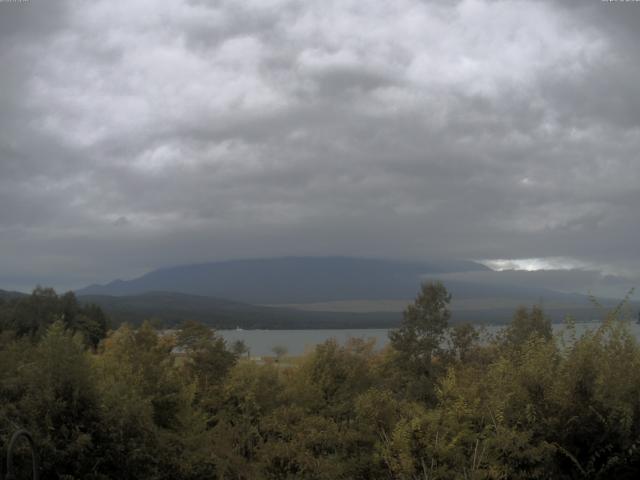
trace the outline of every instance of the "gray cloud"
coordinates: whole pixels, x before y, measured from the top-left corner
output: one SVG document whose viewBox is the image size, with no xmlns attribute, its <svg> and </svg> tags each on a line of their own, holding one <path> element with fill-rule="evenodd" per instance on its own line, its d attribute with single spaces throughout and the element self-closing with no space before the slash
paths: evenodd
<svg viewBox="0 0 640 480">
<path fill-rule="evenodd" d="M 572 257 L 626 277 L 637 278 L 640 189 L 640 121 L 636 86 L 640 80 L 636 22 L 640 6 L 529 1 L 393 2 L 295 2 L 288 0 L 236 2 L 88 2 L 46 3 L 34 0 L 27 4 L 0 4 L 0 58 L 2 62 L 0 105 L 0 267 L 3 285 L 26 288 L 39 281 L 65 287 L 129 276 L 163 265 L 246 256 L 301 254 L 339 254 L 403 258 L 450 257 L 479 259 L 500 258 Z"/>
</svg>

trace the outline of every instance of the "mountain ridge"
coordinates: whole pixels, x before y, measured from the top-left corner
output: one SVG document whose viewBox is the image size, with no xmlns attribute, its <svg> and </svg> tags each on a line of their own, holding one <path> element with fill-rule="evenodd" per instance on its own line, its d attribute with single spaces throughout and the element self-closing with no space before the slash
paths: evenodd
<svg viewBox="0 0 640 480">
<path fill-rule="evenodd" d="M 456 260 L 415 262 L 371 259 L 352 257 L 278 257 L 201 263 L 160 268 L 130 280 L 117 280 L 101 285 L 95 284 L 75 291 L 78 295 L 97 294 L 118 296 L 139 294 L 151 291 L 167 291 L 229 299 L 253 304 L 306 302 L 363 298 L 403 298 L 414 295 L 423 275 L 467 271 L 490 270 L 485 266 L 473 261 Z"/>
<path fill-rule="evenodd" d="M 11 291 L 0 289 L 0 299 L 6 300 L 15 298 L 19 298 L 27 296 L 28 294 L 22 292 L 12 291 Z"/>
<path fill-rule="evenodd" d="M 435 280 L 452 272 L 492 271 L 487 267 L 475 262 L 464 261 L 414 262 L 343 257 L 282 257 L 262 259 L 248 259 L 173 266 L 158 269 L 131 280 L 115 280 L 104 285 L 94 285 L 75 291 L 81 300 L 98 304 L 118 320 L 136 323 L 145 318 L 160 318 L 166 324 L 173 324 L 185 319 L 199 320 L 218 328 L 366 328 L 397 325 L 401 317 L 402 308 L 393 308 L 358 310 L 350 305 L 357 304 L 367 306 L 385 302 L 410 303 L 418 291 L 421 282 Z M 444 284 L 453 297 L 451 308 L 456 322 L 463 321 L 478 323 L 503 323 L 509 321 L 518 305 L 542 305 L 553 321 L 561 321 L 568 313 L 580 320 L 598 318 L 588 296 L 532 286 L 476 282 L 459 279 L 447 279 Z M 607 308 L 616 304 L 616 300 L 606 299 L 601 303 Z M 332 302 L 344 305 L 345 311 L 331 306 Z"/>
</svg>

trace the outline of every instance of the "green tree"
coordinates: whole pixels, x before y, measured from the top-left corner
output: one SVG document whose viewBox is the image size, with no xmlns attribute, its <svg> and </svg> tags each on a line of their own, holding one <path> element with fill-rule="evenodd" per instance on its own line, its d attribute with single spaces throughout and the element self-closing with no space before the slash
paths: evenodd
<svg viewBox="0 0 640 480">
<path fill-rule="evenodd" d="M 249 348 L 243 340 L 238 340 L 234 341 L 231 347 L 231 351 L 238 357 L 245 355 L 243 354 L 247 354 L 247 357 L 250 357 L 250 350 Z"/>
<path fill-rule="evenodd" d="M 504 331 L 503 335 L 504 343 L 508 346 L 519 346 L 524 344 L 532 336 L 536 336 L 545 340 L 551 340 L 553 333 L 550 319 L 546 317 L 542 309 L 537 306 L 533 306 L 530 311 L 523 307 L 519 307 L 514 314 L 512 321 Z"/>
<path fill-rule="evenodd" d="M 211 460 L 205 451 L 206 416 L 195 407 L 195 386 L 179 366 L 174 352 L 175 338 L 168 335 L 161 335 L 147 322 L 136 330 L 125 324 L 118 329 L 103 342 L 101 354 L 95 359 L 96 376 L 100 379 L 100 396 L 102 400 L 104 424 L 101 433 L 105 447 L 103 471 L 109 472 L 110 478 L 164 480 L 198 478 L 190 476 L 196 471 L 211 473 L 214 469 Z"/>
<path fill-rule="evenodd" d="M 283 357 L 287 354 L 288 351 L 286 347 L 279 345 L 277 345 L 272 348 L 272 351 L 276 357 L 276 363 L 279 363 Z"/>
<path fill-rule="evenodd" d="M 405 309 L 401 326 L 389 333 L 390 342 L 395 354 L 395 362 L 400 370 L 405 372 L 409 377 L 404 379 L 404 386 L 411 395 L 422 400 L 433 401 L 434 397 L 433 389 L 438 368 L 434 361 L 434 357 L 442 353 L 441 347 L 451 314 L 449 308 L 451 297 L 442 283 L 438 282 L 422 283 L 421 289 L 414 302 Z"/>
<path fill-rule="evenodd" d="M 29 430 L 33 433 L 41 461 L 41 478 L 93 479 L 93 469 L 102 453 L 96 448 L 102 427 L 100 412 L 100 401 L 91 367 L 90 357 L 86 351 L 81 336 L 66 329 L 63 321 L 56 321 L 49 327 L 38 344 L 33 346 L 29 340 L 18 341 L 2 355 L 3 376 L 0 380 L 0 391 L 2 395 L 2 417 L 9 420 L 13 427 L 8 432 L 16 429 L 18 425 Z M 1 442 L 6 446 L 6 438 Z"/>
<path fill-rule="evenodd" d="M 189 378 L 195 381 L 197 387 L 196 398 L 210 410 L 214 409 L 219 396 L 219 390 L 231 368 L 236 364 L 238 358 L 237 354 L 227 349 L 226 341 L 214 332 L 211 328 L 194 321 L 187 321 L 182 326 L 177 335 L 176 346 L 183 352 L 184 360 L 182 367 Z"/>
<path fill-rule="evenodd" d="M 54 322 L 61 321 L 68 330 L 81 333 L 86 345 L 95 348 L 102 339 L 106 337 L 108 329 L 108 320 L 101 308 L 93 304 L 85 305 L 80 304 L 72 291 L 59 296 L 54 289 L 37 286 L 33 291 L 31 295 L 7 300 L 0 310 L 0 329 L 13 332 L 18 337 L 26 336 L 35 340 L 42 336 Z"/>
<path fill-rule="evenodd" d="M 468 323 L 454 325 L 450 331 L 450 348 L 451 352 L 458 361 L 465 362 L 479 339 L 479 334 L 475 327 Z"/>
</svg>

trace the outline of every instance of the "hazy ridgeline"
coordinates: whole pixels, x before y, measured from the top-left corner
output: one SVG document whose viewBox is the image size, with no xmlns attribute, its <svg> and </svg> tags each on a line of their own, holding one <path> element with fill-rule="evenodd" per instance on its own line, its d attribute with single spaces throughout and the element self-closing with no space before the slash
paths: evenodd
<svg viewBox="0 0 640 480">
<path fill-rule="evenodd" d="M 136 329 L 126 325 L 108 332 L 106 317 L 98 307 L 79 305 L 73 295 L 58 296 L 51 290 L 37 289 L 32 296 L 0 299 L 0 439 L 5 446 L 9 434 L 19 426 L 33 432 L 42 461 L 42 478 L 95 479 L 433 479 L 635 478 L 640 466 L 640 347 L 628 328 L 621 308 L 603 314 L 601 328 L 577 336 L 569 322 L 561 335 L 553 335 L 550 323 L 540 308 L 516 310 L 512 323 L 492 338 L 481 338 L 472 325 L 450 325 L 449 296 L 442 284 L 425 284 L 414 302 L 406 308 L 401 326 L 391 332 L 389 345 L 380 351 L 370 342 L 355 339 L 343 346 L 328 340 L 304 356 L 292 358 L 282 352 L 260 364 L 246 358 L 243 344 L 228 345 L 206 326 L 188 321 L 174 335 L 160 335 L 149 322 Z"/>
</svg>

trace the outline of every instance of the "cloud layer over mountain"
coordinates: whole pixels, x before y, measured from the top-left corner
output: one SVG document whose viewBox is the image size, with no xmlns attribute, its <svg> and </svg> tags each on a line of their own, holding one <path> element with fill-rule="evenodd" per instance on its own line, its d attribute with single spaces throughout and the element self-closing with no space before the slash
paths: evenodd
<svg viewBox="0 0 640 480">
<path fill-rule="evenodd" d="M 28 3 L 0 3 L 0 258 L 0 286 L 25 289 L 37 282 L 68 287 L 140 274 L 158 266 L 229 258 L 289 255 L 351 255 L 394 258 L 460 258 L 477 259 L 567 258 L 636 280 L 640 266 L 640 158 L 640 49 L 640 4 L 620 2 L 465 1 L 294 1 L 290 0 L 206 1 L 49 2 L 32 0 Z"/>
</svg>

